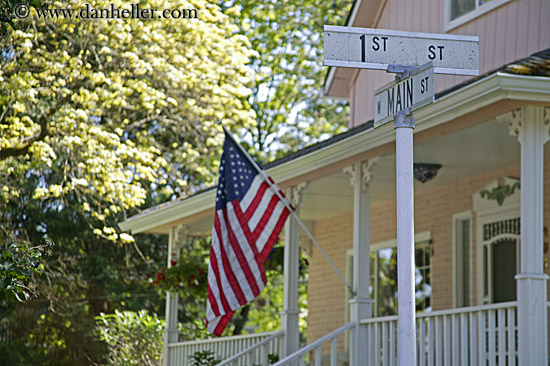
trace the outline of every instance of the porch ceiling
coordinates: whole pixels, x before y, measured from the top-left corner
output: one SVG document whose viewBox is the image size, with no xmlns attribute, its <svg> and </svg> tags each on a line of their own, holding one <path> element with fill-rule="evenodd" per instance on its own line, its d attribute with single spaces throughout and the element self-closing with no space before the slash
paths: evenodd
<svg viewBox="0 0 550 366">
<path fill-rule="evenodd" d="M 495 120 L 491 120 L 484 123 L 427 142 L 416 144 L 414 148 L 414 163 L 435 163 L 443 165 L 433 180 L 423 183 L 415 180 L 415 191 L 417 192 L 449 184 L 455 181 L 512 165 L 519 164 L 520 160 L 520 145 L 516 138 L 509 135 L 508 127 Z M 353 191 L 348 176 L 341 171 L 325 177 L 312 181 L 305 190 L 302 202 L 300 216 L 307 220 L 316 220 L 351 211 L 353 207 Z M 374 168 L 374 178 L 371 184 L 371 200 L 372 204 L 395 199 L 395 154 L 390 154 L 382 157 Z"/>
</svg>

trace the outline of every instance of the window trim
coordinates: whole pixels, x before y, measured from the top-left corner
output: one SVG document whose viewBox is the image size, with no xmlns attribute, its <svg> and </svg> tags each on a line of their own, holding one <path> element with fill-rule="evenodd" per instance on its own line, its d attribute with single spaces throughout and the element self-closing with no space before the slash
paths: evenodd
<svg viewBox="0 0 550 366">
<path fill-rule="evenodd" d="M 451 19 L 451 0 L 445 0 L 445 31 L 448 32 L 477 18 L 503 5 L 512 1 L 513 0 L 492 0 L 482 5 L 478 5 L 480 0 L 476 0 L 476 5 L 475 9 L 455 19 Z"/>
<path fill-rule="evenodd" d="M 452 250 L 453 250 L 452 254 L 453 262 L 452 269 L 453 291 L 453 308 L 458 308 L 458 292 L 457 262 L 458 248 L 457 237 L 458 221 L 462 221 L 469 220 L 469 244 L 470 248 L 469 250 L 470 254 L 469 263 L 469 277 L 470 281 L 469 286 L 471 290 L 473 289 L 473 230 L 473 216 L 472 211 L 469 210 L 453 214 L 452 219 Z M 470 290 L 469 299 L 470 307 L 473 303 L 473 291 Z"/>
</svg>

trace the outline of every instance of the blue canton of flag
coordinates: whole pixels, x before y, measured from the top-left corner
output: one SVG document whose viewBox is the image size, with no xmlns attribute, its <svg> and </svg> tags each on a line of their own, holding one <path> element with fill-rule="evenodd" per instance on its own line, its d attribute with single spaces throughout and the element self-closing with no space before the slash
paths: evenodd
<svg viewBox="0 0 550 366">
<path fill-rule="evenodd" d="M 258 296 L 265 286 L 266 282 L 264 263 L 284 224 L 291 208 L 283 194 L 270 178 L 266 181 L 266 175 L 255 167 L 251 160 L 226 131 L 219 172 L 214 221 L 208 278 L 209 288 L 207 306 L 207 329 L 217 336 L 221 335 L 235 311 Z"/>
</svg>

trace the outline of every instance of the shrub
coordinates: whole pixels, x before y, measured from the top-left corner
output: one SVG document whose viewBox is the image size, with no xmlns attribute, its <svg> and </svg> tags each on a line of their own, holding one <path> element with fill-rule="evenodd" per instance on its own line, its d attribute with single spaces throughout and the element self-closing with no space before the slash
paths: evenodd
<svg viewBox="0 0 550 366">
<path fill-rule="evenodd" d="M 126 366 L 158 366 L 162 364 L 164 320 L 158 318 L 156 314 L 149 315 L 145 310 L 137 312 L 128 311 L 120 312 L 115 309 L 115 314 L 102 314 L 96 318 L 98 325 L 100 339 L 107 343 L 109 351 L 107 359 L 109 365 Z"/>
</svg>

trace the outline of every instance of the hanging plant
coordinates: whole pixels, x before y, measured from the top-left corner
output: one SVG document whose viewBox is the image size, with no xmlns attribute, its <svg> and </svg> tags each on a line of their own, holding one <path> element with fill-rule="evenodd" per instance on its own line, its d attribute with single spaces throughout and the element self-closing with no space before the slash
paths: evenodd
<svg viewBox="0 0 550 366">
<path fill-rule="evenodd" d="M 203 258 L 191 255 L 182 256 L 177 260 L 171 260 L 171 266 L 163 269 L 157 273 L 155 279 L 150 282 L 163 290 L 182 294 L 183 295 L 191 295 L 196 297 L 205 296 L 207 289 L 207 265 Z"/>
</svg>

